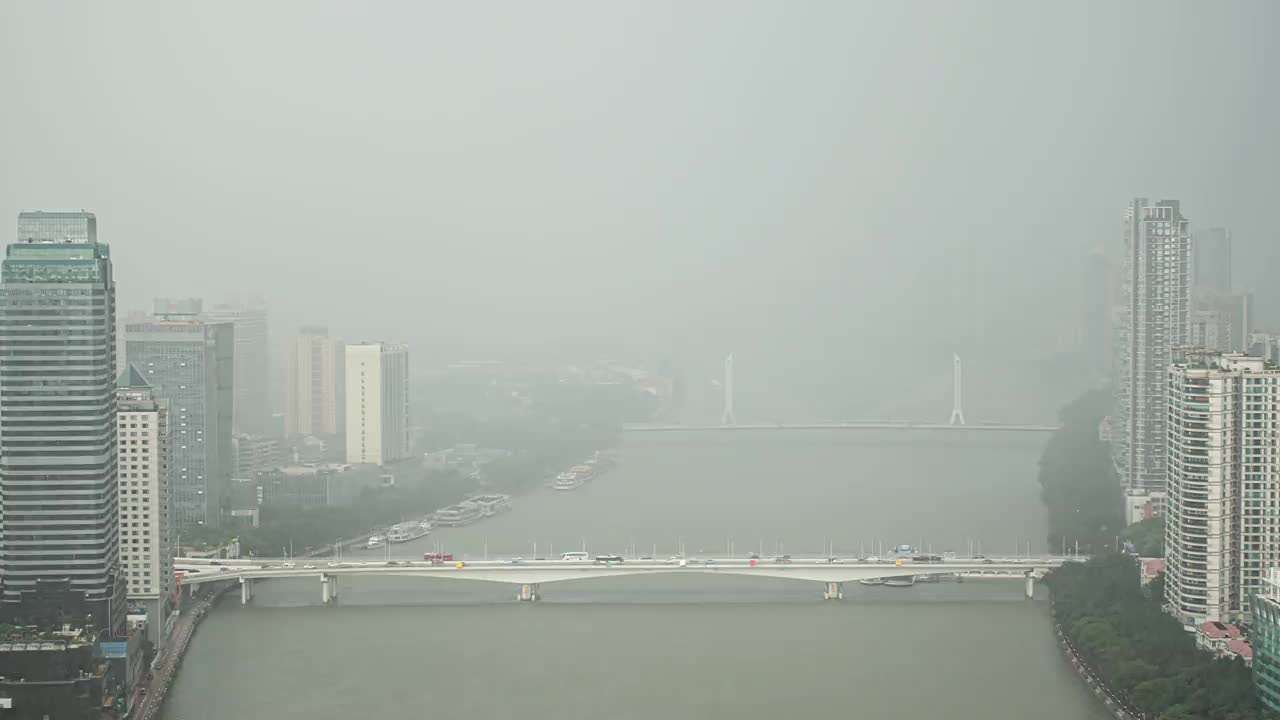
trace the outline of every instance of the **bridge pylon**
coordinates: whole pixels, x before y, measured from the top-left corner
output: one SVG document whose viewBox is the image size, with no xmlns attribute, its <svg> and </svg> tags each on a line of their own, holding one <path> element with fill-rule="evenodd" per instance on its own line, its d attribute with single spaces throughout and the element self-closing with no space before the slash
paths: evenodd
<svg viewBox="0 0 1280 720">
<path fill-rule="evenodd" d="M 736 425 L 736 419 L 734 413 L 734 354 L 729 352 L 724 361 L 724 376 L 723 380 L 724 406 L 721 421 L 721 425 L 730 426 Z"/>
<path fill-rule="evenodd" d="M 966 425 L 962 407 L 962 363 L 961 359 L 958 355 L 953 353 L 953 407 L 949 422 L 950 425 Z"/>
</svg>

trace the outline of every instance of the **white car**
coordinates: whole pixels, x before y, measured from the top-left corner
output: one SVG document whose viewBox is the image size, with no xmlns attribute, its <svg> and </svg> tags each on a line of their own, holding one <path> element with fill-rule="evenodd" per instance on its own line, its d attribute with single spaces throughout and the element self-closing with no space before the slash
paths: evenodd
<svg viewBox="0 0 1280 720">
<path fill-rule="evenodd" d="M 312 564 L 307 564 L 303 566 L 303 569 L 316 569 L 317 567 L 316 565 Z"/>
<path fill-rule="evenodd" d="M 282 568 L 289 569 L 295 568 L 297 566 L 292 562 L 286 562 L 281 565 Z"/>
</svg>

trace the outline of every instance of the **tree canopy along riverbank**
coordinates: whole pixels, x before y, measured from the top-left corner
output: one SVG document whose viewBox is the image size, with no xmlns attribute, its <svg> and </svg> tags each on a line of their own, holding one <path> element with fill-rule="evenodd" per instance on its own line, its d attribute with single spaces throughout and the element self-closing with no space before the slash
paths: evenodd
<svg viewBox="0 0 1280 720">
<path fill-rule="evenodd" d="M 1068 565 L 1052 572 L 1047 581 L 1052 594 L 1056 621 L 1080 654 L 1091 665 L 1113 693 L 1133 707 L 1160 720 L 1261 720 L 1274 717 L 1260 702 L 1254 690 L 1251 674 L 1240 659 L 1217 659 L 1196 648 L 1194 636 L 1186 632 L 1176 620 L 1161 610 L 1162 580 L 1141 588 L 1136 559 L 1129 555 L 1108 552 L 1085 563 Z"/>
</svg>

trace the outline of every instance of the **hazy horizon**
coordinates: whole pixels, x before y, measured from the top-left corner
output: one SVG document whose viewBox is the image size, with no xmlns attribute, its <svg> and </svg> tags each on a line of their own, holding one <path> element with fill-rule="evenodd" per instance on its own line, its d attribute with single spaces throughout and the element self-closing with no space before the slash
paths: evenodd
<svg viewBox="0 0 1280 720">
<path fill-rule="evenodd" d="M 1267 91 L 1280 58 L 1269 31 L 1280 23 L 1280 5 L 1265 2 L 1024 4 L 682 3 L 619 5 L 567 2 L 489 6 L 412 3 L 287 2 L 214 6 L 142 2 L 124 5 L 7 3 L 0 10 L 0 89 L 12 110 L 0 117 L 0 239 L 9 240 L 20 209 L 82 207 L 98 214 L 101 241 L 112 244 L 122 316 L 158 296 L 203 296 L 207 304 L 261 292 L 279 337 L 304 324 L 325 325 L 348 340 L 387 338 L 411 343 L 417 364 L 466 357 L 522 358 L 586 352 L 644 357 L 789 354 L 827 358 L 940 346 L 950 334 L 991 346 L 1047 353 L 1071 344 L 1080 309 L 1080 271 L 1088 250 L 1119 248 L 1123 211 L 1132 197 L 1177 198 L 1194 227 L 1227 226 L 1234 232 L 1237 285 L 1256 292 L 1261 323 L 1280 324 L 1280 293 L 1266 271 L 1280 263 L 1280 237 L 1269 208 L 1280 187 L 1280 101 Z"/>
</svg>

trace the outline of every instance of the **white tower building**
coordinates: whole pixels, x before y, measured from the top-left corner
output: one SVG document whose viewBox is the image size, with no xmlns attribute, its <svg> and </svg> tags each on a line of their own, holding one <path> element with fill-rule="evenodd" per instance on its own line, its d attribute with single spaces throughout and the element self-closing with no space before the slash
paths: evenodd
<svg viewBox="0 0 1280 720">
<path fill-rule="evenodd" d="M 381 465 L 408 457 L 410 452 L 409 433 L 409 396 L 408 351 L 406 345 L 378 342 L 347 345 L 345 350 L 346 400 L 346 458 L 348 463 L 364 463 Z"/>
</svg>

